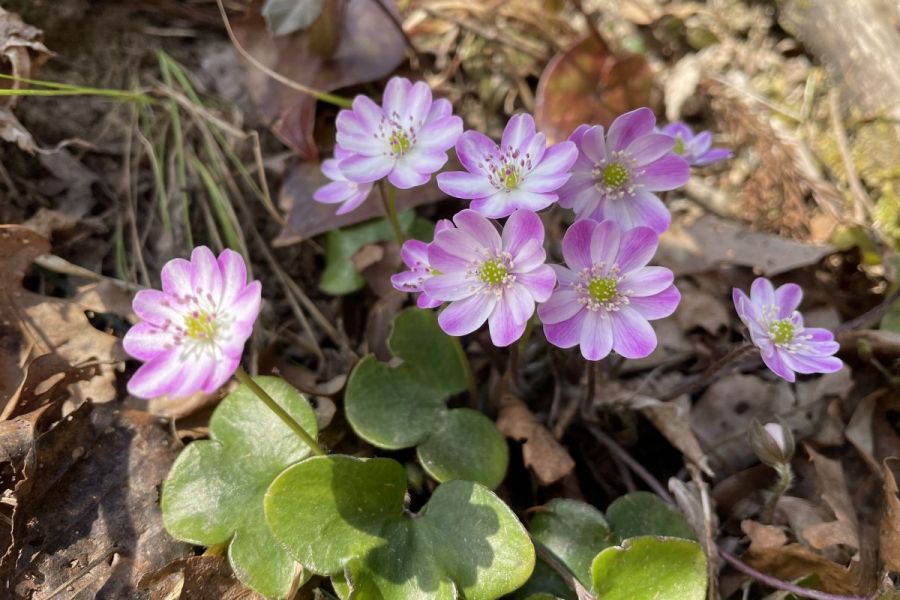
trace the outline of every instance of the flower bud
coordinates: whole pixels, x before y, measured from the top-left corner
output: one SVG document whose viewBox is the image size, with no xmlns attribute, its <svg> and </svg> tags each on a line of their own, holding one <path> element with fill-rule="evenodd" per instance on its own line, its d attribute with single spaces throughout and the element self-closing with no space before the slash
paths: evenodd
<svg viewBox="0 0 900 600">
<path fill-rule="evenodd" d="M 789 463 L 794 453 L 795 445 L 791 430 L 781 422 L 773 422 L 763 425 L 754 419 L 751 423 L 749 434 L 751 447 L 758 458 L 764 463 L 772 467 Z"/>
</svg>

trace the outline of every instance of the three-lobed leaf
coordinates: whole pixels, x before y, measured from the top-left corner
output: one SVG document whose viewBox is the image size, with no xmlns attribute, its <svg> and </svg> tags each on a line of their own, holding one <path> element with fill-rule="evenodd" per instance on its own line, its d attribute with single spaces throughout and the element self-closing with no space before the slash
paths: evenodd
<svg viewBox="0 0 900 600">
<path fill-rule="evenodd" d="M 404 511 L 405 472 L 397 462 L 387 459 L 362 459 L 336 455 L 310 458 L 285 470 L 271 485 L 265 497 L 266 518 L 275 537 L 297 561 L 316 573 L 332 576 L 337 590 L 346 598 L 352 591 L 357 598 L 426 599 L 450 599 L 458 597 L 457 589 L 469 600 L 492 600 L 516 589 L 528 579 L 534 564 L 534 551 L 527 533 L 509 508 L 489 490 L 474 482 L 454 481 L 440 485 L 418 515 L 412 517 Z"/>
<path fill-rule="evenodd" d="M 705 600 L 707 582 L 706 559 L 702 549 L 698 543 L 682 538 L 643 536 L 626 539 L 621 546 L 614 546 L 601 551 L 594 560 L 591 568 L 592 574 L 593 592 L 599 600 Z"/>
<path fill-rule="evenodd" d="M 392 450 L 418 446 L 417 454 L 425 470 L 440 483 L 456 479 L 468 479 L 492 488 L 500 484 L 505 474 L 508 462 L 508 447 L 493 422 L 479 412 L 467 409 L 447 409 L 446 402 L 449 397 L 466 390 L 466 374 L 454 341 L 441 330 L 433 312 L 410 308 L 403 311 L 395 318 L 389 342 L 392 353 L 403 362 L 396 367 L 382 363 L 372 356 L 364 358 L 351 373 L 345 395 L 345 409 L 348 422 L 361 438 L 378 447 Z"/>
<path fill-rule="evenodd" d="M 243 384 L 229 394 L 218 406 L 210 421 L 210 439 L 189 444 L 175 462 L 163 488 L 161 500 L 164 525 L 172 537 L 200 545 L 211 546 L 228 543 L 228 556 L 235 573 L 244 584 L 269 597 L 283 597 L 289 592 L 297 564 L 275 541 L 265 521 L 263 499 L 266 489 L 282 470 L 310 455 L 310 449 Z M 316 414 L 301 394 L 283 380 L 276 377 L 258 377 L 254 380 L 314 438 L 317 434 Z"/>
</svg>

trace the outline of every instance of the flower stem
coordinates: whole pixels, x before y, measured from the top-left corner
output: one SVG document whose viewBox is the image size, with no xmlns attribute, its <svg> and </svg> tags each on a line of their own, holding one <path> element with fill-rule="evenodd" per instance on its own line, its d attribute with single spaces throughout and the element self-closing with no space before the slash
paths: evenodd
<svg viewBox="0 0 900 600">
<path fill-rule="evenodd" d="M 260 386 L 239 366 L 235 374 L 236 379 L 242 384 L 246 386 L 307 445 L 315 455 L 325 455 L 325 453 L 318 445 L 313 437 L 309 435 L 297 421 L 286 411 Z"/>
<path fill-rule="evenodd" d="M 771 491 L 770 496 L 766 503 L 763 511 L 762 522 L 765 524 L 771 524 L 778 500 L 787 492 L 791 485 L 793 476 L 791 468 L 788 463 L 783 463 L 778 465 L 775 469 L 779 477 L 778 481 Z"/>
<path fill-rule="evenodd" d="M 459 337 L 450 336 L 455 351 L 463 368 L 467 382 L 467 386 L 470 403 L 470 408 L 478 408 L 476 383 L 469 359 L 465 352 Z"/>
<path fill-rule="evenodd" d="M 747 342 L 736 347 L 719 359 L 710 365 L 700 376 L 685 383 L 659 398 L 662 401 L 670 401 L 684 394 L 693 392 L 712 380 L 715 375 L 721 370 L 750 350 L 756 347 L 751 343 Z"/>
<path fill-rule="evenodd" d="M 384 178 L 379 182 L 382 201 L 387 218 L 391 225 L 395 237 L 398 244 L 402 245 L 406 239 L 399 221 L 396 207 L 395 188 L 391 185 L 386 184 Z"/>
</svg>

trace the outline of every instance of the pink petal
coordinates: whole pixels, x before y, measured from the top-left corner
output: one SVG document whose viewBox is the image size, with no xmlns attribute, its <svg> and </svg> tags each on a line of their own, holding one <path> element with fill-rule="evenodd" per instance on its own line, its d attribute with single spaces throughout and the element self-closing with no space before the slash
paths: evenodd
<svg viewBox="0 0 900 600">
<path fill-rule="evenodd" d="M 595 311 L 585 310 L 586 315 L 581 329 L 579 342 L 582 355 L 585 359 L 595 361 L 606 357 L 611 351 L 613 344 L 613 330 L 609 315 L 602 311 Z"/>
<path fill-rule="evenodd" d="M 198 246 L 191 253 L 191 263 L 193 267 L 192 278 L 192 290 L 199 296 L 216 303 L 222 295 L 223 287 L 222 275 L 216 258 L 212 251 L 206 246 Z"/>
<path fill-rule="evenodd" d="M 536 240 L 528 240 L 525 244 L 514 257 L 513 264 L 513 271 L 517 274 L 531 271 L 538 268 L 546 262 L 546 253 L 542 244 Z"/>
<path fill-rule="evenodd" d="M 211 393 L 217 390 L 228 381 L 235 372 L 240 362 L 240 357 L 228 357 L 226 356 L 216 361 L 212 371 L 209 375 L 203 387 L 203 391 L 207 393 Z"/>
<path fill-rule="evenodd" d="M 502 135 L 500 147 L 504 151 L 512 148 L 521 150 L 525 144 L 527 144 L 536 133 L 535 123 L 531 115 L 526 113 L 520 113 L 511 117 L 506 126 Z"/>
<path fill-rule="evenodd" d="M 622 237 L 620 229 L 614 221 L 607 220 L 600 223 L 594 228 L 590 241 L 590 255 L 592 263 L 606 263 L 607 268 L 611 267 L 616 261 Z"/>
<path fill-rule="evenodd" d="M 612 331 L 614 340 L 613 347 L 616 352 L 626 358 L 636 359 L 645 357 L 652 353 L 658 343 L 654 330 L 647 320 L 637 311 L 627 306 L 622 306 L 620 310 L 609 313 L 612 324 Z"/>
<path fill-rule="evenodd" d="M 343 175 L 340 171 L 337 158 L 331 158 L 333 159 L 328 159 L 322 162 L 320 167 L 322 172 L 325 176 L 333 181 L 346 181 Z"/>
<path fill-rule="evenodd" d="M 539 164 L 528 174 L 522 187 L 527 191 L 540 192 L 547 192 L 554 191 L 568 179 L 569 175 L 568 171 L 573 165 L 578 156 L 578 150 L 574 143 L 566 141 L 554 145 L 547 150 Z"/>
<path fill-rule="evenodd" d="M 489 182 L 486 176 L 479 174 L 458 171 L 441 173 L 437 174 L 437 184 L 439 189 L 450 196 L 463 199 L 476 199 L 491 196 L 497 192 L 496 188 Z"/>
<path fill-rule="evenodd" d="M 368 97 L 364 95 L 357 95 L 353 102 L 353 112 L 357 117 L 358 122 L 363 126 L 366 132 L 373 133 L 377 131 L 381 123 L 383 116 L 383 111 L 377 104 Z M 344 110 L 338 116 L 339 121 Z"/>
<path fill-rule="evenodd" d="M 681 157 L 674 154 L 668 154 L 649 164 L 643 166 L 643 173 L 635 180 L 644 186 L 647 191 L 663 191 L 676 189 L 687 183 L 690 175 L 690 165 Z"/>
<path fill-rule="evenodd" d="M 228 312 L 231 319 L 240 324 L 247 324 L 252 325 L 257 318 L 261 308 L 261 283 L 258 281 L 253 281 L 247 285 L 233 301 L 227 306 L 222 307 Z M 242 347 L 245 340 L 240 340 L 240 344 Z"/>
<path fill-rule="evenodd" d="M 680 301 L 681 295 L 675 286 L 671 285 L 660 293 L 649 296 L 641 297 L 631 297 L 629 306 L 635 310 L 647 320 L 654 320 L 667 317 L 674 313 Z"/>
<path fill-rule="evenodd" d="M 239 253 L 229 249 L 225 249 L 220 254 L 217 260 L 222 275 L 223 283 L 222 293 L 219 306 L 229 306 L 247 286 L 247 274 L 246 265 L 243 258 Z"/>
<path fill-rule="evenodd" d="M 500 301 L 488 319 L 491 338 L 495 346 L 504 347 L 509 345 L 520 338 L 530 317 L 534 311 L 535 304 L 532 296 L 523 286 L 515 284 L 504 290 Z"/>
<path fill-rule="evenodd" d="M 599 125 L 588 128 L 582 136 L 580 147 L 581 151 L 590 161 L 590 167 L 601 163 L 606 160 L 607 152 L 604 127 Z"/>
<path fill-rule="evenodd" d="M 129 393 L 139 398 L 150 399 L 167 394 L 176 387 L 183 370 L 188 370 L 193 366 L 184 361 L 179 350 L 175 349 L 158 355 L 140 367 L 129 380 L 127 386 Z"/>
<path fill-rule="evenodd" d="M 408 104 L 407 98 L 411 91 L 412 85 L 409 79 L 402 77 L 392 77 L 386 85 L 382 100 L 382 104 L 384 108 L 384 114 L 389 118 L 396 118 L 400 121 L 406 114 Z"/>
<path fill-rule="evenodd" d="M 339 131 L 335 139 L 339 146 L 349 151 L 351 156 L 354 154 L 373 155 L 379 154 L 384 151 L 387 147 L 385 143 L 382 139 L 376 137 L 372 134 L 350 134 Z"/>
<path fill-rule="evenodd" d="M 363 203 L 368 197 L 372 191 L 373 185 L 371 184 L 358 184 L 356 193 L 349 197 L 338 209 L 335 214 L 338 215 L 342 215 L 352 211 Z"/>
<path fill-rule="evenodd" d="M 412 239 L 405 241 L 401 248 L 401 258 L 406 266 L 412 268 L 420 268 L 428 265 L 428 244 L 420 240 Z"/>
<path fill-rule="evenodd" d="M 452 114 L 452 104 L 447 99 L 441 98 L 433 101 L 426 120 L 426 123 L 431 123 L 448 116 Z"/>
<path fill-rule="evenodd" d="M 779 310 L 778 315 L 779 320 L 789 317 L 799 306 L 803 296 L 802 288 L 796 284 L 792 283 L 788 283 L 778 287 L 774 292 L 775 302 Z"/>
<path fill-rule="evenodd" d="M 622 234 L 619 251 L 615 261 L 619 266 L 622 272 L 626 274 L 633 270 L 642 268 L 650 261 L 657 251 L 658 243 L 658 236 L 652 229 L 645 227 L 638 227 L 627 231 Z"/>
<path fill-rule="evenodd" d="M 660 234 L 667 229 L 671 221 L 671 214 L 662 201 L 653 194 L 645 191 L 639 191 L 634 197 L 618 200 L 612 200 L 605 203 L 603 207 L 605 217 L 612 219 L 619 223 L 623 230 L 638 227 L 648 227 Z"/>
<path fill-rule="evenodd" d="M 435 237 L 435 241 L 430 244 L 428 250 L 429 264 L 434 268 L 445 273 L 468 270 L 470 264 L 480 260 L 475 241 L 465 232 L 455 228 L 438 233 Z"/>
<path fill-rule="evenodd" d="M 508 219 L 503 228 L 501 236 L 503 249 L 511 254 L 515 263 L 518 253 L 529 240 L 536 240 L 539 244 L 543 244 L 544 236 L 544 228 L 539 216 L 535 212 L 526 210 L 516 210 Z"/>
<path fill-rule="evenodd" d="M 472 173 L 487 173 L 486 164 L 486 159 L 498 153 L 497 145 L 487 136 L 477 131 L 470 130 L 465 132 L 459 137 L 455 147 L 458 158 L 466 170 Z"/>
<path fill-rule="evenodd" d="M 508 216 L 518 209 L 525 209 L 537 212 L 551 205 L 558 197 L 554 194 L 548 194 L 531 192 L 518 188 L 505 192 L 499 192 L 487 198 L 476 199 L 470 204 L 470 208 L 477 211 L 486 217 L 500 219 Z"/>
<path fill-rule="evenodd" d="M 417 124 L 425 121 L 429 113 L 432 102 L 432 92 L 430 87 L 425 82 L 419 81 L 412 85 L 407 94 L 407 97 L 401 112 L 401 122 L 404 126 L 408 126 L 411 122 Z"/>
<path fill-rule="evenodd" d="M 628 146 L 626 152 L 634 158 L 637 166 L 642 166 L 657 160 L 672 150 L 675 144 L 675 140 L 670 136 L 663 134 L 652 133 L 636 139 Z"/>
<path fill-rule="evenodd" d="M 414 169 L 409 160 L 405 157 L 396 162 L 388 177 L 390 183 L 399 189 L 409 189 L 423 185 L 429 181 L 430 177 L 430 173 L 421 173 Z"/>
<path fill-rule="evenodd" d="M 624 150 L 636 139 L 645 135 L 652 133 L 655 127 L 656 119 L 652 111 L 645 107 L 628 112 L 616 118 L 610 127 L 607 137 L 607 146 L 611 151 Z"/>
<path fill-rule="evenodd" d="M 418 134 L 417 146 L 437 149 L 444 152 L 455 145 L 463 130 L 463 123 L 461 118 L 456 116 L 449 116 L 433 122 L 425 126 Z"/>
<path fill-rule="evenodd" d="M 761 353 L 763 361 L 772 372 L 789 382 L 794 382 L 796 378 L 794 371 L 785 363 L 785 357 L 779 349 L 767 354 Z"/>
<path fill-rule="evenodd" d="M 123 339 L 123 347 L 129 355 L 139 360 L 148 361 L 160 354 L 165 352 L 174 345 L 174 337 L 171 332 L 147 322 L 139 322 L 128 330 Z"/>
<path fill-rule="evenodd" d="M 191 361 L 189 367 L 182 370 L 180 378 L 174 382 L 172 387 L 168 394 L 173 398 L 185 398 L 197 392 L 204 390 L 207 382 L 214 369 L 215 365 L 218 361 L 208 354 L 204 353 L 198 355 L 196 359 Z"/>
<path fill-rule="evenodd" d="M 587 315 L 590 311 L 581 309 L 570 318 L 554 323 L 544 323 L 543 328 L 546 339 L 552 344 L 561 348 L 570 348 L 580 343 L 581 335 L 584 328 L 584 322 Z"/>
<path fill-rule="evenodd" d="M 483 247 L 493 252 L 499 251 L 502 246 L 501 237 L 494 225 L 486 218 L 477 212 L 473 210 L 466 209 L 458 213 L 453 217 L 453 221 L 460 230 L 466 233 L 470 236 L 479 244 Z"/>
<path fill-rule="evenodd" d="M 619 289 L 627 292 L 628 296 L 642 297 L 651 296 L 659 293 L 672 285 L 674 277 L 672 272 L 668 268 L 654 266 L 650 266 L 633 271 L 625 275 L 621 280 L 619 284 Z"/>
<path fill-rule="evenodd" d="M 436 275 L 429 278 L 424 284 L 423 289 L 430 297 L 436 300 L 453 302 L 462 300 L 473 295 L 473 286 L 477 283 L 463 272 L 455 272 L 453 273 Z"/>
<path fill-rule="evenodd" d="M 162 327 L 170 322 L 181 326 L 184 316 L 177 308 L 177 300 L 166 293 L 151 289 L 143 289 L 136 293 L 132 303 L 132 307 L 136 315 L 146 322 Z"/>
<path fill-rule="evenodd" d="M 176 258 L 167 262 L 163 267 L 161 271 L 161 280 L 163 291 L 171 296 L 178 297 L 182 297 L 192 293 L 192 268 L 190 262 L 181 258 Z"/>
<path fill-rule="evenodd" d="M 553 269 L 548 265 L 541 265 L 540 267 L 525 273 L 516 273 L 516 282 L 521 284 L 527 288 L 537 302 L 543 302 L 547 300 L 552 293 L 556 283 L 556 275 Z"/>
<path fill-rule="evenodd" d="M 562 243 L 562 250 L 565 263 L 573 270 L 578 271 L 592 268 L 591 245 L 592 235 L 599 224 L 594 221 L 585 219 L 576 222 L 570 226 L 564 235 Z"/>
<path fill-rule="evenodd" d="M 342 203 L 348 200 L 358 193 L 358 189 L 357 184 L 344 181 L 335 181 L 318 188 L 313 195 L 313 199 L 317 202 L 328 204 Z"/>
<path fill-rule="evenodd" d="M 540 320 L 545 324 L 553 324 L 562 322 L 572 318 L 576 313 L 584 307 L 584 304 L 579 301 L 580 294 L 572 289 L 568 288 L 561 288 L 552 293 L 548 300 L 539 306 L 537 310 Z"/>
<path fill-rule="evenodd" d="M 487 292 L 473 295 L 465 299 L 450 303 L 438 316 L 439 323 L 444 332 L 450 335 L 457 336 L 467 335 L 482 326 L 498 303 L 497 296 L 492 293 Z"/>
<path fill-rule="evenodd" d="M 338 134 L 345 135 L 371 136 L 375 132 L 380 121 L 381 112 L 377 105 L 375 106 L 377 118 L 370 120 L 371 112 L 362 113 L 351 110 L 342 110 L 338 113 L 335 123 Z"/>
<path fill-rule="evenodd" d="M 373 182 L 386 176 L 393 168 L 396 161 L 394 157 L 384 154 L 372 156 L 368 156 L 354 155 L 341 161 L 339 166 L 346 179 L 360 183 L 366 183 Z"/>
<path fill-rule="evenodd" d="M 767 308 L 775 305 L 775 291 L 770 281 L 762 276 L 754 280 L 751 286 L 751 294 L 750 292 L 751 303 L 759 307 Z"/>
</svg>

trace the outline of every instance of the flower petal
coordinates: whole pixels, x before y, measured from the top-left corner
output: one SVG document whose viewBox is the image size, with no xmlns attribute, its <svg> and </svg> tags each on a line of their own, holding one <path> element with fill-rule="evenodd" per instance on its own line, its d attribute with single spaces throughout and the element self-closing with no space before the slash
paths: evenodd
<svg viewBox="0 0 900 600">
<path fill-rule="evenodd" d="M 203 391 L 207 393 L 214 392 L 227 382 L 230 377 L 235 373 L 240 362 L 240 357 L 229 357 L 225 356 L 215 362 L 213 369 L 206 381 L 203 387 Z"/>
<path fill-rule="evenodd" d="M 520 113 L 511 117 L 504 129 L 502 136 L 500 145 L 501 151 L 505 151 L 509 149 L 524 149 L 523 146 L 529 143 L 536 133 L 536 128 L 532 115 L 525 113 Z"/>
<path fill-rule="evenodd" d="M 585 310 L 579 305 L 579 310 L 570 318 L 553 323 L 544 323 L 543 327 L 545 336 L 548 342 L 560 348 L 570 348 L 579 344 L 584 326 L 584 322 L 587 315 L 590 311 Z"/>
<path fill-rule="evenodd" d="M 750 299 L 752 304 L 763 309 L 767 309 L 775 305 L 776 301 L 775 296 L 775 292 L 772 283 L 767 279 L 763 277 L 758 277 L 752 282 L 751 287 Z"/>
<path fill-rule="evenodd" d="M 578 150 L 573 142 L 561 142 L 550 147 L 539 164 L 528 174 L 522 185 L 523 190 L 535 192 L 550 192 L 557 189 L 568 180 L 570 176 L 569 171 L 578 156 Z"/>
<path fill-rule="evenodd" d="M 490 292 L 476 294 L 462 300 L 450 303 L 438 316 L 439 323 L 444 332 L 449 335 L 458 336 L 467 335 L 482 326 L 496 306 L 498 302 L 497 296 Z"/>
<path fill-rule="evenodd" d="M 407 96 L 400 114 L 401 118 L 400 122 L 405 126 L 411 123 L 415 124 L 424 123 L 429 113 L 432 102 L 432 92 L 430 86 L 422 81 L 418 81 L 411 86 L 407 93 Z"/>
<path fill-rule="evenodd" d="M 798 353 L 784 352 L 782 357 L 786 365 L 791 369 L 799 373 L 807 374 L 818 373 L 829 373 L 838 371 L 843 368 L 843 363 L 840 359 L 833 356 L 815 356 Z"/>
<path fill-rule="evenodd" d="M 500 347 L 505 347 L 519 339 L 523 333 L 529 319 L 534 312 L 535 304 L 533 297 L 524 286 L 516 284 L 504 289 L 500 301 L 488 319 L 491 338 L 493 345 Z"/>
<path fill-rule="evenodd" d="M 646 357 L 653 352 L 657 344 L 656 334 L 646 318 L 637 311 L 627 306 L 623 306 L 617 311 L 609 313 L 611 321 L 614 341 L 613 346 L 614 350 L 623 357 L 634 359 Z"/>
<path fill-rule="evenodd" d="M 470 204 L 470 208 L 477 211 L 486 217 L 500 219 L 508 216 L 518 209 L 525 209 L 536 212 L 548 207 L 557 199 L 556 194 L 531 192 L 518 188 L 505 192 L 499 192 L 489 197 L 475 200 Z"/>
<path fill-rule="evenodd" d="M 222 293 L 219 306 L 229 306 L 247 286 L 247 274 L 246 265 L 243 258 L 239 253 L 229 249 L 225 249 L 220 254 L 217 261 L 222 274 L 223 286 Z"/>
<path fill-rule="evenodd" d="M 423 289 L 432 299 L 443 301 L 458 301 L 473 295 L 473 286 L 475 282 L 463 272 L 458 271 L 451 273 L 432 276 L 424 284 Z"/>
<path fill-rule="evenodd" d="M 642 297 L 634 297 L 630 298 L 629 306 L 635 310 L 647 320 L 654 320 L 664 318 L 670 316 L 676 310 L 681 298 L 681 294 L 673 284 L 663 291 L 653 295 Z"/>
<path fill-rule="evenodd" d="M 361 94 L 354 97 L 352 113 L 355 115 L 357 122 L 361 124 L 365 132 L 373 134 L 376 132 L 381 124 L 384 114 L 380 106 L 367 96 Z M 338 116 L 338 122 L 341 118 L 341 114 L 345 111 L 341 111 Z M 353 127 L 349 126 L 348 131 L 354 131 Z"/>
<path fill-rule="evenodd" d="M 556 324 L 571 318 L 585 306 L 580 300 L 581 294 L 570 288 L 561 288 L 554 291 L 547 301 L 538 306 L 537 312 L 540 319 L 544 324 Z"/>
<path fill-rule="evenodd" d="M 613 221 L 607 220 L 600 223 L 594 229 L 590 241 L 590 250 L 591 262 L 594 264 L 601 263 L 605 263 L 609 269 L 616 261 L 621 241 L 621 231 L 618 225 Z"/>
<path fill-rule="evenodd" d="M 369 196 L 373 188 L 373 184 L 370 183 L 366 184 L 357 184 L 357 191 L 342 204 L 335 213 L 337 215 L 342 215 L 352 211 L 363 203 Z"/>
<path fill-rule="evenodd" d="M 198 246 L 191 253 L 191 263 L 193 267 L 192 276 L 192 289 L 197 296 L 216 303 L 221 296 L 223 288 L 222 275 L 216 258 L 212 251 L 206 246 Z"/>
<path fill-rule="evenodd" d="M 185 398 L 193 394 L 204 390 L 207 381 L 214 371 L 217 360 L 207 353 L 201 353 L 194 359 L 190 361 L 189 367 L 182 370 L 179 378 L 174 382 L 172 387 L 168 393 L 171 398 Z"/>
<path fill-rule="evenodd" d="M 622 235 L 618 254 L 615 260 L 622 272 L 626 274 L 634 270 L 639 269 L 648 264 L 657 251 L 659 238 L 655 231 L 647 227 L 637 227 L 626 231 Z"/>
<path fill-rule="evenodd" d="M 537 302 L 544 302 L 550 297 L 556 284 L 556 275 L 553 269 L 548 265 L 542 265 L 537 268 L 525 273 L 517 273 L 516 278 L 516 282 L 525 286 Z"/>
<path fill-rule="evenodd" d="M 484 198 L 497 193 L 496 188 L 488 181 L 487 177 L 483 175 L 460 171 L 446 172 L 437 174 L 437 184 L 440 190 L 451 196 L 462 199 L 473 199 Z"/>
<path fill-rule="evenodd" d="M 423 185 L 429 181 L 430 177 L 430 173 L 422 173 L 414 169 L 410 161 L 405 157 L 396 162 L 388 177 L 390 183 L 399 189 L 409 189 Z"/>
<path fill-rule="evenodd" d="M 577 221 L 564 233 L 562 244 L 562 253 L 567 266 L 573 270 L 578 271 L 592 268 L 591 242 L 594 231 L 598 227 L 598 223 L 588 219 Z"/>
<path fill-rule="evenodd" d="M 461 163 L 466 170 L 472 173 L 487 174 L 486 164 L 488 159 L 499 153 L 497 145 L 488 137 L 480 132 L 472 130 L 468 130 L 461 134 L 455 145 L 457 155 Z"/>
<path fill-rule="evenodd" d="M 430 123 L 446 117 L 452 114 L 452 104 L 446 99 L 440 98 L 433 101 L 428 115 L 426 119 L 426 123 Z"/>
<path fill-rule="evenodd" d="M 625 151 L 632 156 L 636 162 L 636 166 L 642 166 L 657 160 L 672 150 L 675 144 L 675 140 L 671 137 L 667 135 L 659 133 L 652 133 L 635 139 L 628 147 Z"/>
<path fill-rule="evenodd" d="M 476 243 L 469 234 L 461 230 L 455 228 L 440 232 L 435 236 L 435 240 L 429 245 L 428 252 L 429 264 L 434 268 L 444 273 L 459 271 L 466 271 L 473 262 L 479 261 L 481 257 L 478 253 Z"/>
<path fill-rule="evenodd" d="M 373 182 L 386 176 L 393 168 L 396 161 L 394 157 L 383 154 L 373 156 L 368 156 L 354 155 L 343 160 L 339 164 L 341 171 L 348 180 L 360 183 L 366 183 Z"/>
<path fill-rule="evenodd" d="M 580 348 L 582 355 L 585 359 L 594 361 L 600 360 L 608 355 L 613 347 L 614 335 L 611 319 L 606 312 L 585 310 L 585 316 L 580 335 Z"/>
<path fill-rule="evenodd" d="M 358 191 L 357 184 L 344 181 L 334 181 L 317 189 L 313 195 L 313 199 L 317 202 L 327 204 L 333 204 L 342 203 L 352 198 Z"/>
<path fill-rule="evenodd" d="M 673 190 L 686 184 L 690 176 L 690 164 L 683 158 L 674 154 L 668 154 L 642 167 L 643 172 L 636 178 L 636 182 L 644 186 L 646 190 L 651 192 Z"/>
<path fill-rule="evenodd" d="M 598 125 L 588 128 L 582 135 L 580 145 L 580 149 L 583 155 L 587 157 L 591 163 L 591 167 L 606 160 L 607 156 L 607 147 L 605 137 L 605 131 L 603 126 Z"/>
<path fill-rule="evenodd" d="M 655 114 L 648 108 L 644 107 L 629 112 L 617 117 L 611 125 L 607 137 L 607 146 L 611 151 L 624 150 L 636 139 L 653 132 L 656 121 Z"/>
<path fill-rule="evenodd" d="M 684 142 L 689 142 L 693 137 L 693 133 L 689 126 L 682 122 L 674 122 L 668 124 L 662 128 L 661 132 L 672 137 L 680 136 Z"/>
<path fill-rule="evenodd" d="M 700 156 L 695 158 L 693 164 L 697 166 L 705 166 L 731 158 L 733 154 L 731 150 L 727 148 L 713 148 Z"/>
<path fill-rule="evenodd" d="M 774 293 L 775 303 L 778 308 L 778 319 L 783 319 L 792 315 L 799 306 L 803 296 L 802 288 L 798 285 L 793 283 L 789 283 L 778 287 Z"/>
<path fill-rule="evenodd" d="M 178 299 L 164 292 L 152 289 L 142 289 L 135 294 L 132 304 L 132 308 L 136 315 L 146 322 L 161 327 L 165 326 L 170 323 L 181 326 L 184 316 L 178 308 Z M 187 295 L 191 291 L 187 289 L 181 296 Z"/>
<path fill-rule="evenodd" d="M 620 280 L 619 287 L 622 290 L 627 290 L 629 297 L 643 297 L 655 295 L 663 291 L 667 288 L 672 285 L 674 278 L 672 271 L 664 267 L 652 266 L 648 266 L 631 272 L 627 274 Z"/>
<path fill-rule="evenodd" d="M 161 271 L 161 278 L 162 288 L 165 293 L 174 297 L 181 297 L 191 293 L 192 289 L 192 267 L 190 262 L 181 258 L 176 258 L 167 262 L 163 267 Z"/>
<path fill-rule="evenodd" d="M 509 252 L 515 261 L 519 252 L 529 240 L 536 240 L 539 244 L 543 244 L 544 238 L 544 228 L 540 218 L 535 212 L 527 210 L 517 210 L 510 215 L 503 228 L 501 236 L 503 250 Z"/>
<path fill-rule="evenodd" d="M 449 116 L 430 123 L 423 128 L 417 135 L 417 146 L 445 151 L 454 146 L 462 133 L 463 129 L 463 123 L 461 118 L 456 116 Z"/>
<path fill-rule="evenodd" d="M 407 109 L 407 98 L 411 91 L 412 84 L 409 79 L 402 77 L 393 77 L 388 81 L 383 94 L 382 103 L 385 116 L 390 119 L 403 120 L 405 126 L 405 117 Z"/>
<path fill-rule="evenodd" d="M 474 210 L 465 209 L 454 216 L 453 221 L 460 230 L 466 233 L 470 236 L 479 244 L 483 247 L 493 252 L 501 251 L 502 245 L 501 237 L 496 228 L 489 220 Z"/>
<path fill-rule="evenodd" d="M 774 373 L 789 382 L 794 382 L 796 378 L 794 371 L 786 364 L 784 353 L 777 349 L 767 355 L 766 353 L 761 353 L 761 357 L 768 368 Z"/>
<path fill-rule="evenodd" d="M 128 381 L 127 388 L 130 394 L 139 398 L 152 399 L 170 393 L 177 385 L 183 370 L 189 370 L 192 366 L 183 360 L 179 351 L 175 349 L 158 355 L 141 366 Z"/>
<path fill-rule="evenodd" d="M 130 356 L 142 361 L 148 361 L 165 352 L 174 345 L 174 336 L 170 330 L 165 330 L 149 322 L 139 322 L 128 330 L 123 339 L 123 347 Z"/>
</svg>

